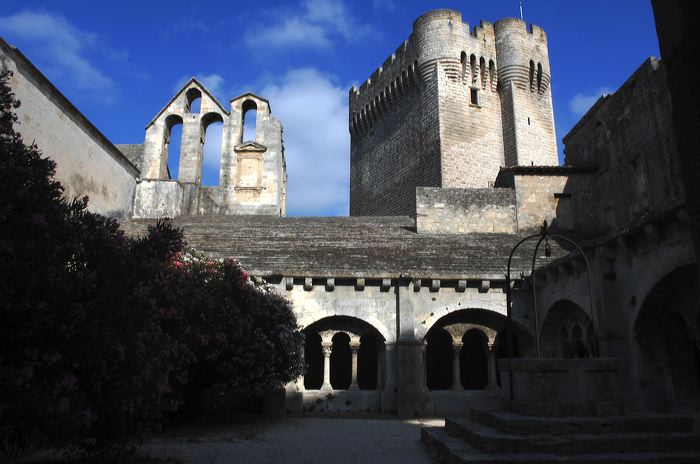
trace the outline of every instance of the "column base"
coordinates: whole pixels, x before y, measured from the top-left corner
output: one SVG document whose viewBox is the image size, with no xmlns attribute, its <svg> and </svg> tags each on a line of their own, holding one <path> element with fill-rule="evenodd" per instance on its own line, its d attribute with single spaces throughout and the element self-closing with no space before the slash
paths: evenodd
<svg viewBox="0 0 700 464">
<path fill-rule="evenodd" d="M 323 384 L 320 389 L 320 391 L 332 391 L 333 389 L 333 387 L 329 384 Z"/>
<path fill-rule="evenodd" d="M 349 390 L 359 390 L 359 385 L 357 384 L 351 384 L 348 389 Z"/>
</svg>

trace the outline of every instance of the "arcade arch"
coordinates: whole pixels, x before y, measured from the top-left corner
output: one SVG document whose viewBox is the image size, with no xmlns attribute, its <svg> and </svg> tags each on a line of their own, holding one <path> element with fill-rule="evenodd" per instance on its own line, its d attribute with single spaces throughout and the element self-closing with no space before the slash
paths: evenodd
<svg viewBox="0 0 700 464">
<path fill-rule="evenodd" d="M 677 268 L 658 281 L 645 298 L 634 325 L 634 335 L 639 348 L 640 362 L 639 382 L 646 402 L 651 408 L 664 407 L 674 404 L 679 407 L 687 407 L 700 408 L 700 326 L 699 293 L 697 289 L 698 267 L 695 263 Z"/>
<path fill-rule="evenodd" d="M 356 318 L 344 316 L 330 316 L 316 321 L 304 329 L 306 338 L 305 347 L 305 360 L 306 368 L 302 383 L 307 390 L 376 390 L 382 387 L 384 347 L 385 339 L 379 331 L 368 323 Z"/>
</svg>

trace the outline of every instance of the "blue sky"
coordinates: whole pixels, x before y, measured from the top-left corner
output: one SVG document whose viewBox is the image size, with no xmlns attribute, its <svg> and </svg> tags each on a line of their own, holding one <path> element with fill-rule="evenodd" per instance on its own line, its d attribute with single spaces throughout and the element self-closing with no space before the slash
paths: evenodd
<svg viewBox="0 0 700 464">
<path fill-rule="evenodd" d="M 145 126 L 190 76 L 198 76 L 227 108 L 229 99 L 249 90 L 269 99 L 273 114 L 283 122 L 289 178 L 288 207 L 290 215 L 347 215 L 349 199 L 349 137 L 347 127 L 347 97 L 350 86 L 363 82 L 410 34 L 413 19 L 434 8 L 452 8 L 462 12 L 463 20 L 471 25 L 518 15 L 518 0 L 460 1 L 366 0 L 316 0 L 196 2 L 190 1 L 63 1 L 4 0 L 0 18 L 0 35 L 18 48 L 114 143 L 143 143 Z M 548 34 L 557 139 L 561 139 L 600 94 L 615 91 L 648 56 L 659 56 L 650 0 L 524 0 L 525 21 L 541 25 Z M 205 158 L 205 182 L 211 184 L 218 177 L 217 146 L 208 142 Z"/>
</svg>

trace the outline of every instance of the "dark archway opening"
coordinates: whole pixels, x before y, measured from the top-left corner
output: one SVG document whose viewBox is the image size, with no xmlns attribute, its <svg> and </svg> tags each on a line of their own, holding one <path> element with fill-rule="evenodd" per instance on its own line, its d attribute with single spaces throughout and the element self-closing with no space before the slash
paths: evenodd
<svg viewBox="0 0 700 464">
<path fill-rule="evenodd" d="M 304 387 L 307 389 L 320 389 L 323 381 L 323 355 L 321 345 L 321 336 L 316 333 L 306 333 L 305 337 L 304 352 L 306 368 L 304 376 Z"/>
<path fill-rule="evenodd" d="M 656 284 L 645 299 L 635 323 L 635 334 L 639 344 L 641 360 L 638 380 L 648 409 L 665 409 L 675 403 L 676 407 L 700 409 L 700 347 L 693 340 L 693 330 L 698 330 L 692 323 L 697 320 L 699 293 L 697 287 L 697 265 L 693 264 L 681 267 L 668 274 Z"/>
<path fill-rule="evenodd" d="M 681 316 L 677 313 L 670 313 L 665 316 L 662 322 L 661 331 L 664 348 L 676 397 L 680 403 L 690 400 L 700 400 L 700 358 L 698 350 L 690 336 L 689 328 Z"/>
<path fill-rule="evenodd" d="M 452 339 L 451 335 L 441 328 L 430 329 L 426 337 L 427 344 L 426 349 L 426 365 L 427 385 L 429 390 L 446 390 L 452 388 L 453 376 L 453 354 Z"/>
<path fill-rule="evenodd" d="M 366 333 L 360 339 L 360 347 L 358 353 L 358 368 L 357 377 L 359 388 L 363 390 L 373 390 L 377 388 L 378 351 L 378 346 L 377 337 L 371 333 Z"/>
<path fill-rule="evenodd" d="M 562 358 L 568 359 L 577 358 L 590 358 L 596 350 L 588 343 L 592 340 L 595 344 L 594 334 L 584 333 L 584 328 L 588 329 L 593 327 L 590 316 L 578 305 L 568 300 L 560 300 L 549 309 L 542 324 L 541 335 L 541 348 L 543 357 Z"/>
<path fill-rule="evenodd" d="M 330 382 L 334 390 L 342 390 L 349 388 L 351 381 L 351 361 L 352 357 L 349 343 L 350 339 L 347 334 L 342 332 L 334 335 L 332 339 L 332 350 L 330 358 Z"/>
<path fill-rule="evenodd" d="M 463 344 L 460 354 L 460 371 L 461 383 L 464 388 L 468 390 L 481 390 L 485 388 L 488 382 L 487 345 L 487 340 L 485 335 L 479 330 L 473 329 L 466 332 L 462 339 Z"/>
</svg>

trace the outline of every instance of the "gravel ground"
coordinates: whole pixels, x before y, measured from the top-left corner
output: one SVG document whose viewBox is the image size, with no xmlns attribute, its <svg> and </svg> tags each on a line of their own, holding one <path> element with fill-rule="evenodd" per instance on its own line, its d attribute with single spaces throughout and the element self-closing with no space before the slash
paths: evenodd
<svg viewBox="0 0 700 464">
<path fill-rule="evenodd" d="M 433 419 L 401 421 L 397 419 L 381 418 L 346 418 L 288 417 L 276 419 L 253 418 L 234 424 L 214 426 L 207 429 L 200 427 L 170 431 L 146 443 L 141 449 L 139 454 L 162 458 L 173 458 L 182 462 L 199 464 L 246 463 L 308 463 L 321 462 L 329 464 L 354 463 L 380 463 L 384 464 L 435 463 L 420 442 L 420 426 L 425 425 L 444 425 L 444 420 Z"/>
</svg>

